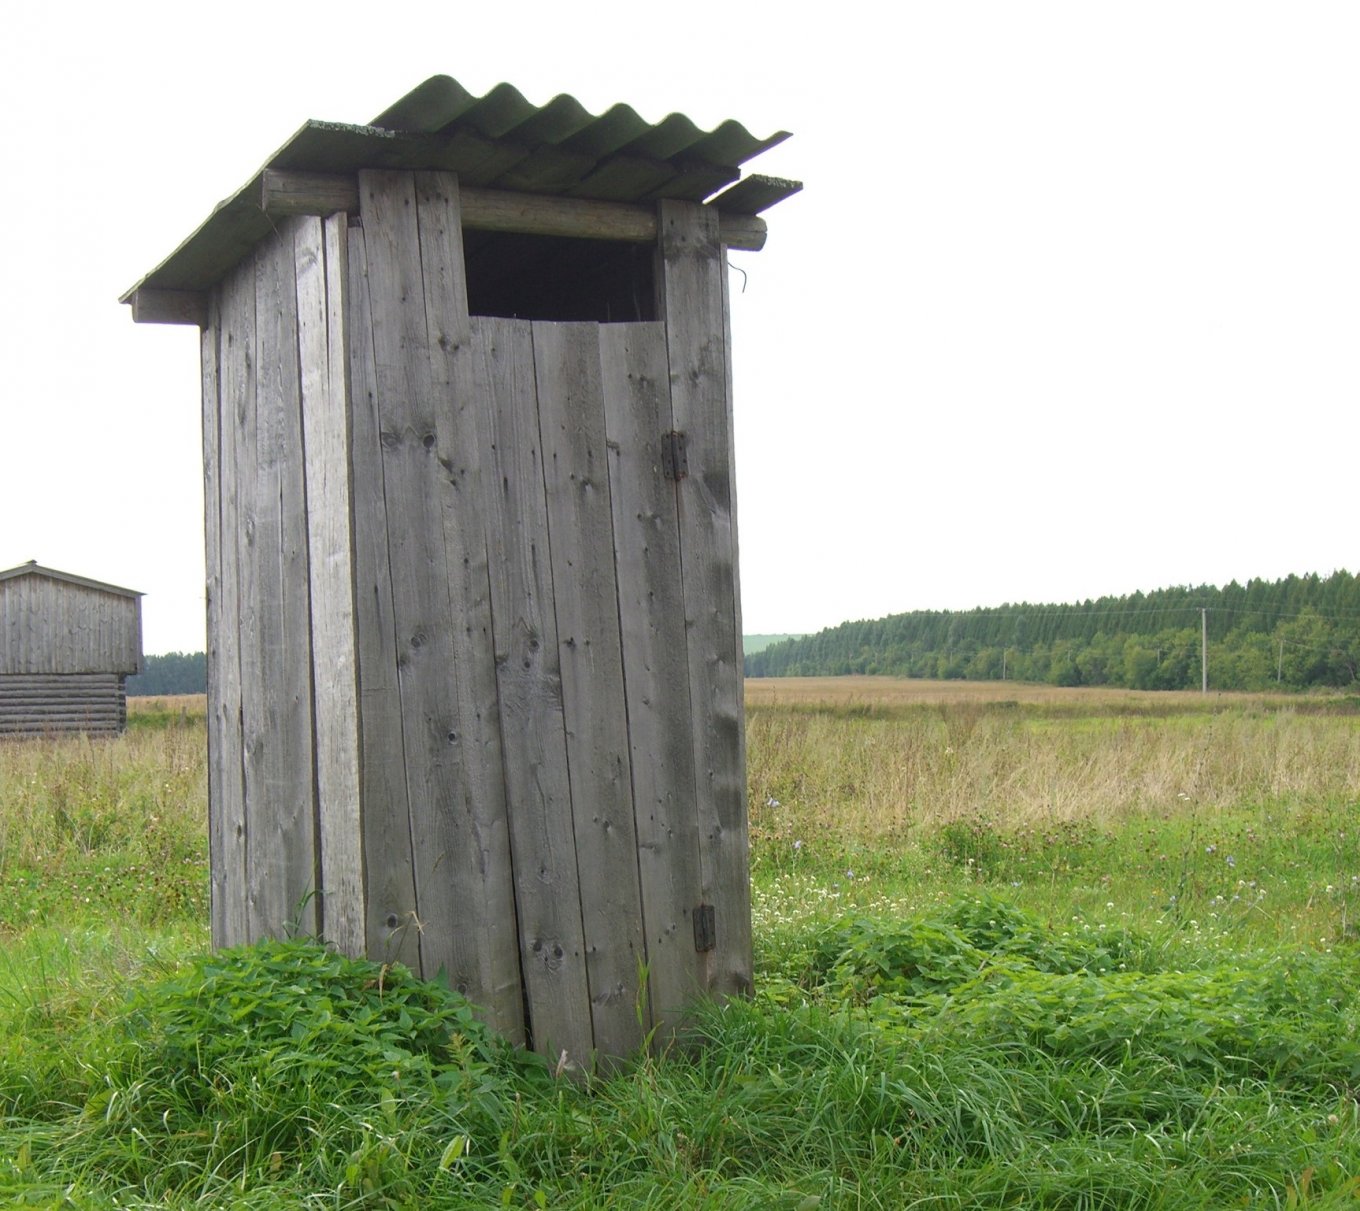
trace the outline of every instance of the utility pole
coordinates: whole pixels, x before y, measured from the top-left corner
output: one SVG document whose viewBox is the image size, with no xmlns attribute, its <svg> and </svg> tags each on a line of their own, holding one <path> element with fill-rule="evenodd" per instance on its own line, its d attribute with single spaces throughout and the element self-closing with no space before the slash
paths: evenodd
<svg viewBox="0 0 1360 1211">
<path fill-rule="evenodd" d="M 1201 608 L 1202 636 L 1202 693 L 1207 694 L 1207 608 Z"/>
</svg>

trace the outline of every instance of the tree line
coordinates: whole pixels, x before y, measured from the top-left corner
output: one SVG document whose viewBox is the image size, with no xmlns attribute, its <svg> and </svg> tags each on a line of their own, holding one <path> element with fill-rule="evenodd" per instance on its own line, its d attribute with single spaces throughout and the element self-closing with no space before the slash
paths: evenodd
<svg viewBox="0 0 1360 1211">
<path fill-rule="evenodd" d="M 747 676 L 810 676 L 880 674 L 929 679 L 1014 680 L 1069 686 L 1102 685 L 1140 689 L 1199 689 L 1201 682 L 1201 621 L 1207 622 L 1209 684 L 1213 689 L 1240 690 L 1353 686 L 1360 671 L 1360 578 L 1340 570 L 1325 578 L 1314 574 L 1222 586 L 1177 587 L 1068 604 L 1013 604 L 962 611 L 915 611 L 875 620 L 847 622 L 806 637 L 780 642 L 745 658 Z"/>
<path fill-rule="evenodd" d="M 161 655 L 152 655 L 143 657 L 143 672 L 126 678 L 126 693 L 131 696 L 146 696 L 206 693 L 206 654 L 202 652 L 187 653 L 172 652 Z"/>
</svg>

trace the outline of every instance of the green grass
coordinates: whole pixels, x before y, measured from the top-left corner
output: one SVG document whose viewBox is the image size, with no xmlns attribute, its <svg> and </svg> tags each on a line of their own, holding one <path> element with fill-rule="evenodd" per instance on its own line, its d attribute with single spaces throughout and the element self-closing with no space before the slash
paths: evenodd
<svg viewBox="0 0 1360 1211">
<path fill-rule="evenodd" d="M 701 1008 L 689 1044 L 581 1085 L 492 1039 L 453 991 L 298 940 L 206 956 L 201 722 L 169 720 L 114 742 L 0 747 L 0 1204 L 46 1207 L 249 1207 L 1062 1208 L 1360 1207 L 1360 869 L 1357 735 L 1352 718 L 1252 709 L 1159 718 L 963 707 L 880 714 L 763 707 L 749 717 L 757 995 L 750 1001 Z"/>
</svg>

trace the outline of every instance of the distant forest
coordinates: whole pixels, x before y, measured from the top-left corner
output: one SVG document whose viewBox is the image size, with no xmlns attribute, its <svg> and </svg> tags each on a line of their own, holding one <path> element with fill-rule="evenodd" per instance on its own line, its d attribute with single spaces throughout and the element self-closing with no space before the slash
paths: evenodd
<svg viewBox="0 0 1360 1211">
<path fill-rule="evenodd" d="M 1143 689 L 1199 689 L 1201 682 L 1201 617 L 1207 621 L 1209 687 L 1220 691 L 1354 686 L 1360 667 L 1360 579 L 1342 570 L 1324 578 L 1316 574 L 1224 586 L 1176 587 L 1067 605 L 1019 603 L 964 611 L 915 611 L 871 621 L 848 622 L 812 635 L 777 643 L 745 658 L 748 677 L 878 674 L 931 679 L 1012 680 L 1070 686 L 1101 685 Z"/>
<path fill-rule="evenodd" d="M 206 656 L 204 652 L 186 653 L 173 652 L 162 655 L 145 656 L 143 660 L 143 672 L 126 679 L 126 693 L 131 696 L 175 695 L 206 692 Z"/>
</svg>

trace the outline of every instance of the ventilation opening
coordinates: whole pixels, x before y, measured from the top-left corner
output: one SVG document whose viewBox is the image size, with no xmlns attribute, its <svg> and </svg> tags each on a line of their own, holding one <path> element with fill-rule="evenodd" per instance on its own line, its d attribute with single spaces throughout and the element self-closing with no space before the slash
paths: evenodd
<svg viewBox="0 0 1360 1211">
<path fill-rule="evenodd" d="M 472 315 L 552 321 L 635 322 L 656 319 L 654 245 L 615 241 L 463 230 L 469 311 Z"/>
</svg>

